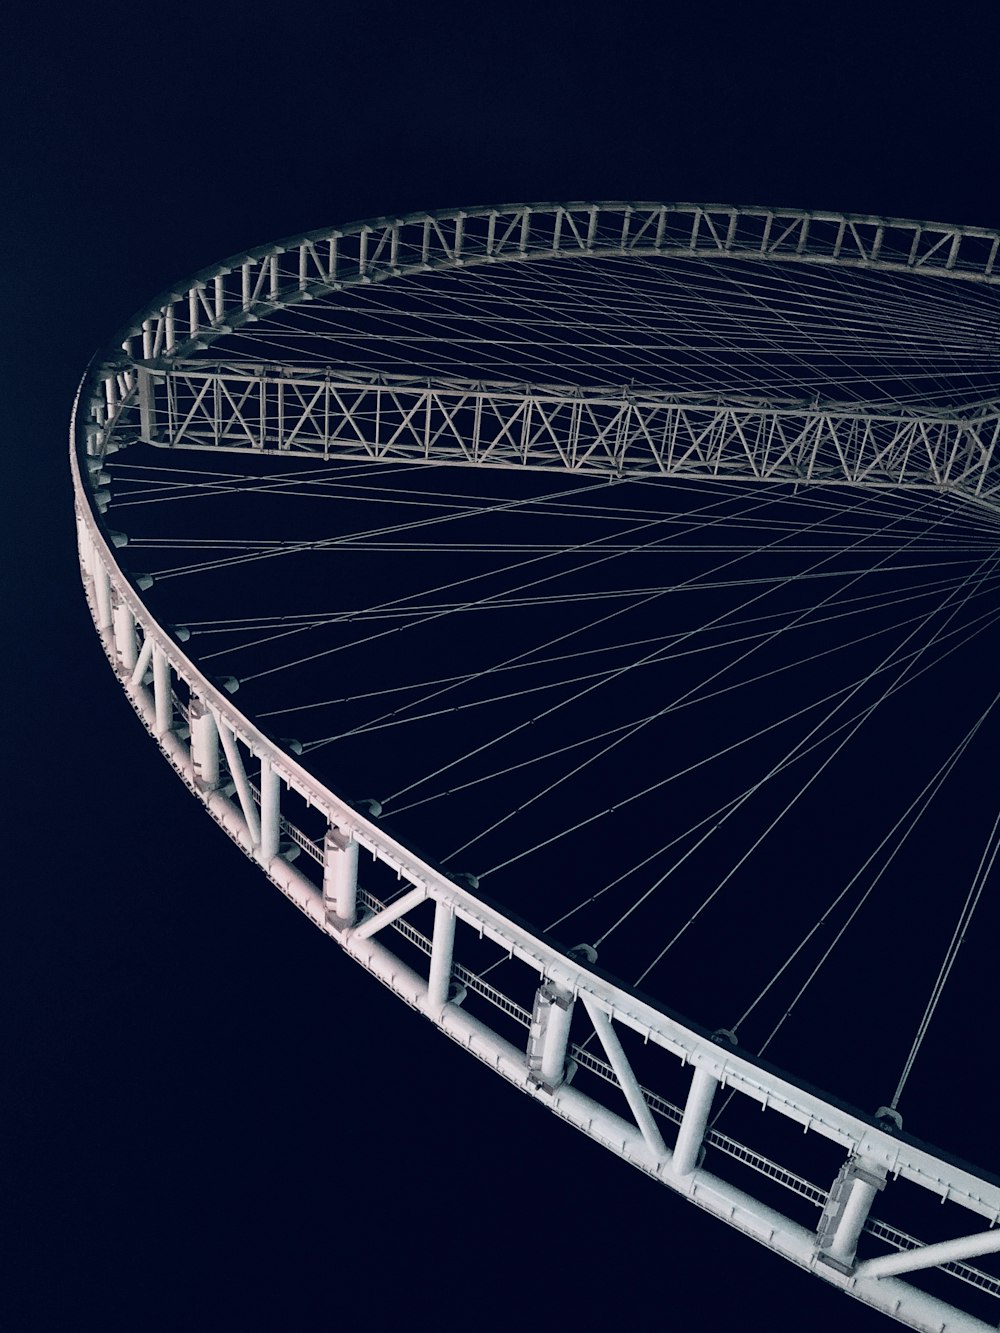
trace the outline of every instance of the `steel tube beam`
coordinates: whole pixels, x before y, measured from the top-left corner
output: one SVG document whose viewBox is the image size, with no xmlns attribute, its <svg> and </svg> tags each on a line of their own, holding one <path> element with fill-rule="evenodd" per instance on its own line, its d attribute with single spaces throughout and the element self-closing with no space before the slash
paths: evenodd
<svg viewBox="0 0 1000 1333">
<path fill-rule="evenodd" d="M 413 889 L 372 917 L 368 919 L 354 929 L 353 936 L 359 939 L 368 939 L 384 927 L 403 916 L 427 897 L 427 889 L 422 885 Z"/>
<path fill-rule="evenodd" d="M 671 1168 L 676 1175 L 686 1175 L 695 1168 L 704 1137 L 708 1118 L 716 1090 L 719 1085 L 718 1080 L 710 1073 L 698 1065 L 693 1073 L 671 1161 Z"/>
<path fill-rule="evenodd" d="M 604 1012 L 583 994 L 580 994 L 598 1036 L 617 1077 L 636 1122 L 649 1149 L 658 1158 L 669 1158 L 668 1151 L 610 1020 Z"/>
<path fill-rule="evenodd" d="M 252 843 L 255 848 L 260 845 L 261 832 L 259 816 L 235 737 L 216 717 L 216 724 L 230 773 L 236 787 L 236 791 Z"/>
<path fill-rule="evenodd" d="M 545 1015 L 540 1071 L 543 1082 L 550 1086 L 561 1083 L 564 1077 L 568 1044 L 574 1004 L 572 995 L 550 986 L 548 1002 L 544 1011 Z"/>
<path fill-rule="evenodd" d="M 861 1233 L 877 1192 L 877 1187 L 859 1177 L 855 1177 L 851 1183 L 850 1192 L 845 1203 L 841 1218 L 828 1252 L 830 1257 L 847 1262 L 853 1260 Z"/>
<path fill-rule="evenodd" d="M 901 1274 L 960 1261 L 987 1254 L 1000 1253 L 1000 1226 L 988 1231 L 864 1261 L 855 1267 L 854 1274 L 856 1278 L 877 1278 Z"/>
<path fill-rule="evenodd" d="M 270 762 L 266 758 L 262 760 L 260 779 L 260 820 L 261 830 L 258 856 L 266 865 L 278 852 L 280 837 L 280 778 Z"/>
<path fill-rule="evenodd" d="M 332 915 L 340 925 L 353 925 L 357 916 L 358 843 L 331 824 L 324 838 L 323 897 L 328 919 Z"/>
<path fill-rule="evenodd" d="M 452 971 L 456 918 L 451 905 L 439 898 L 435 903 L 435 912 L 427 1000 L 428 1009 L 432 1011 L 440 1009 L 447 1001 Z"/>
<path fill-rule="evenodd" d="M 210 709 L 200 699 L 192 698 L 188 713 L 191 735 L 190 742 L 193 777 L 200 788 L 210 790 L 217 788 L 219 784 L 219 735 L 215 719 Z"/>
<path fill-rule="evenodd" d="M 146 637 L 137 659 L 131 675 L 129 683 L 132 687 L 140 685 L 151 663 L 155 644 L 152 637 Z"/>
<path fill-rule="evenodd" d="M 136 665 L 138 654 L 136 639 L 134 618 L 131 610 L 125 601 L 119 601 L 113 612 L 113 626 L 116 651 L 123 671 L 131 674 Z"/>
<path fill-rule="evenodd" d="M 170 664 L 164 652 L 154 645 L 152 657 L 154 702 L 155 708 L 155 730 L 158 737 L 171 730 L 173 722 L 173 703 L 171 689 Z"/>
<path fill-rule="evenodd" d="M 887 1176 L 885 1167 L 858 1154 L 853 1154 L 843 1163 L 832 1186 L 817 1229 L 817 1259 L 834 1267 L 844 1274 L 852 1272 L 858 1242 L 876 1194 L 885 1187 Z"/>
</svg>

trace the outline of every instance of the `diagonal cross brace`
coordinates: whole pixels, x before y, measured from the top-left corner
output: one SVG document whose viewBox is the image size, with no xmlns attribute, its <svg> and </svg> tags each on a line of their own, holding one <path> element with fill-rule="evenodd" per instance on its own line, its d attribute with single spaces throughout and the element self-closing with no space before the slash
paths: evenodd
<svg viewBox="0 0 1000 1333">
<path fill-rule="evenodd" d="M 1000 1253 L 1000 1226 L 987 1231 L 867 1260 L 860 1263 L 854 1268 L 854 1277 L 859 1278 L 877 1278 L 911 1272 L 992 1253 Z"/>
<path fill-rule="evenodd" d="M 582 992 L 579 997 L 583 1003 L 610 1062 L 645 1142 L 655 1158 L 666 1159 L 669 1154 L 641 1088 L 634 1074 L 610 1019 L 605 1012 Z"/>
<path fill-rule="evenodd" d="M 363 922 L 354 929 L 353 934 L 356 939 L 366 939 L 401 917 L 425 900 L 427 893 L 426 887 L 421 885 L 406 893 L 390 905 Z"/>
</svg>

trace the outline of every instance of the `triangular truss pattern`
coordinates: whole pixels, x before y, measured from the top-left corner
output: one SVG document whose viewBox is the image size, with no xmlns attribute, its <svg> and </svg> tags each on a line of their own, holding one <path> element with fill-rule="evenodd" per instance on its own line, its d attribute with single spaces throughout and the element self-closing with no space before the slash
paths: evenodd
<svg viewBox="0 0 1000 1333">
<path fill-rule="evenodd" d="M 1000 233 L 990 229 L 820 212 L 680 203 L 556 203 L 442 212 L 360 223 L 348 228 L 312 233 L 239 255 L 201 273 L 189 287 L 166 293 L 118 335 L 127 358 L 183 359 L 226 335 L 273 312 L 347 288 L 423 272 L 529 260 L 600 255 L 687 256 L 721 260 L 736 258 L 772 263 L 817 264 L 922 274 L 993 284 L 1000 283 Z"/>
<path fill-rule="evenodd" d="M 491 385 L 233 365 L 212 367 L 188 361 L 165 369 L 137 368 L 125 400 L 139 403 L 143 439 L 164 446 L 529 468 L 623 477 L 722 477 L 733 480 L 833 483 L 949 492 L 994 509 L 1000 508 L 1000 403 L 985 404 L 973 412 L 924 414 L 859 404 L 826 406 L 706 401 L 704 397 Z"/>
</svg>

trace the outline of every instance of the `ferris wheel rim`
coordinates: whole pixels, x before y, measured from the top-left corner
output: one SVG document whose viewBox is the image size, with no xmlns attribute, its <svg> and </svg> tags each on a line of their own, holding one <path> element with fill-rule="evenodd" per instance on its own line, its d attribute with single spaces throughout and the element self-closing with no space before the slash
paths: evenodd
<svg viewBox="0 0 1000 1333">
<path fill-rule="evenodd" d="M 80 502 L 80 516 L 100 559 L 105 563 L 111 584 L 117 595 L 130 605 L 134 617 L 180 677 L 198 682 L 206 697 L 236 738 L 247 744 L 253 754 L 267 760 L 283 778 L 287 776 L 311 786 L 312 792 L 322 787 L 332 800 L 328 808 L 331 818 L 338 814 L 342 819 L 346 807 L 360 828 L 365 828 L 385 839 L 385 831 L 371 815 L 330 789 L 263 733 L 256 723 L 235 706 L 225 691 L 218 688 L 187 655 L 168 627 L 158 624 L 127 574 L 119 568 L 114 554 L 115 546 L 95 499 L 95 487 L 89 467 L 96 453 L 88 444 L 87 427 L 77 419 L 89 408 L 96 387 L 120 366 L 120 357 L 106 351 L 97 355 L 82 380 L 74 405 L 74 419 L 71 428 L 71 452 L 75 491 Z M 536 944 L 544 945 L 551 954 L 557 954 L 562 967 L 569 965 L 569 970 L 557 974 L 576 991 L 587 990 L 606 999 L 601 990 L 605 980 L 603 974 L 570 958 L 564 947 L 548 940 L 539 932 L 532 930 L 530 943 L 525 948 L 528 955 Z M 906 1133 L 888 1134 L 875 1118 L 856 1111 L 829 1093 L 821 1093 L 818 1099 L 833 1107 L 839 1107 L 874 1132 L 868 1136 L 885 1150 L 887 1144 L 905 1144 L 916 1150 L 924 1146 Z M 487 908 L 487 900 L 473 892 L 450 872 L 420 858 L 422 871 L 432 870 L 449 882 L 443 891 L 471 912 L 470 904 Z M 437 214 L 415 214 L 395 221 L 384 219 L 354 224 L 352 229 L 341 229 L 340 235 L 361 235 L 366 227 L 371 229 L 378 225 L 394 226 L 405 222 L 452 221 L 469 214 L 468 210 L 447 210 Z M 253 253 L 256 262 L 285 252 L 293 245 L 329 238 L 331 232 L 324 230 L 289 239 Z M 743 1052 L 728 1056 L 730 1075 L 737 1066 L 749 1067 L 767 1075 L 781 1075 L 785 1072 L 757 1057 L 745 1057 Z M 933 1154 L 954 1166 L 972 1172 L 979 1184 L 1000 1186 L 1000 1179 L 977 1167 L 971 1168 L 947 1151 L 934 1149 Z M 164 307 L 154 304 L 129 324 L 122 337 L 123 344 L 144 333 L 143 324 Z M 663 1007 L 658 1001 L 648 1001 L 640 992 L 612 980 L 612 988 L 617 996 L 626 996 L 643 1006 L 654 1005 L 662 1015 Z M 698 1039 L 699 1054 L 703 1054 L 705 1044 L 712 1041 L 712 1034 L 688 1019 L 675 1020 Z M 224 272 L 229 261 L 202 271 L 192 283 L 209 281 Z M 962 230 L 960 234 L 1000 241 L 1000 233 L 970 228 Z M 853 218 L 844 214 L 827 216 L 835 220 L 881 225 L 878 219 Z M 209 343 L 224 335 L 222 331 L 206 328 L 202 335 Z M 610 1005 L 610 1018 L 623 1017 L 625 1010 L 616 1010 L 613 998 Z M 1000 274 L 987 274 L 982 280 L 1000 283 Z M 98 431 L 97 454 L 108 438 Z M 815 1091 L 804 1087 L 801 1080 L 791 1080 L 800 1092 Z M 249 253 L 233 258 L 242 264 L 248 260 Z M 539 259 L 544 255 L 521 255 L 521 259 Z M 952 272 L 952 276 L 970 278 L 968 273 Z M 517 923 L 509 921 L 512 932 L 517 935 Z M 817 214 L 797 214 L 800 221 Z M 857 261 L 844 259 L 843 264 L 857 266 Z M 478 210 L 481 217 L 497 210 Z M 130 364 L 141 364 L 141 358 L 130 358 Z M 280 302 L 272 305 L 271 309 L 285 308 Z M 293 897 L 286 886 L 279 884 L 289 897 Z M 169 299 L 179 299 L 175 288 Z M 573 206 L 555 205 L 560 209 Z M 266 866 L 264 871 L 274 878 Z M 925 268 L 916 271 L 934 272 Z M 399 843 L 403 851 L 410 850 Z M 890 268 L 889 264 L 875 266 Z"/>
<path fill-rule="evenodd" d="M 168 304 L 247 263 L 261 263 L 301 247 L 409 227 L 515 215 L 550 214 L 557 218 L 570 213 L 676 213 L 691 220 L 696 237 L 703 217 L 717 214 L 727 218 L 765 220 L 769 229 L 776 218 L 785 231 L 804 227 L 806 236 L 812 223 L 832 224 L 854 238 L 855 249 L 812 252 L 793 235 L 790 248 L 712 244 L 652 248 L 651 253 L 719 259 L 735 258 L 763 263 L 833 264 L 839 267 L 918 274 L 1000 286 L 1000 229 L 840 212 L 751 205 L 610 201 L 577 201 L 464 207 L 377 216 L 332 228 L 314 229 L 240 251 L 173 283 L 123 324 L 100 354 L 109 365 L 118 362 L 130 339 L 141 337 L 145 321 L 155 317 Z M 615 253 L 647 253 L 632 247 L 599 245 L 558 248 L 520 249 L 482 256 L 443 257 L 398 272 L 384 266 L 375 276 L 364 271 L 338 279 L 340 287 L 386 280 L 406 272 L 466 267 L 472 262 L 533 262 L 556 256 L 564 258 Z M 922 254 L 916 247 L 907 263 L 890 260 L 882 253 L 881 233 L 896 229 L 910 234 L 915 248 L 925 233 L 936 238 Z M 980 267 L 963 267 L 957 260 L 963 241 L 987 242 L 987 256 Z M 299 302 L 299 294 L 267 304 L 273 312 Z M 199 334 L 206 346 L 223 334 L 206 326 Z M 862 237 L 865 230 L 871 232 L 873 252 L 866 251 Z"/>
<path fill-rule="evenodd" d="M 731 217 L 780 218 L 787 227 L 789 218 L 799 223 L 821 220 L 828 223 L 874 227 L 899 227 L 988 240 L 1000 246 L 1000 230 L 848 213 L 741 205 L 612 201 L 565 203 L 523 203 L 424 211 L 364 219 L 336 228 L 321 228 L 285 237 L 273 243 L 242 251 L 199 271 L 190 283 L 205 283 L 250 260 L 260 262 L 301 245 L 417 223 L 456 221 L 471 217 L 496 217 L 508 212 L 624 210 L 634 212 L 669 209 L 700 216 L 717 212 Z M 229 697 L 205 680 L 215 705 L 234 723 L 235 732 L 258 743 L 263 735 L 255 723 L 234 707 Z M 74 425 L 70 430 L 74 445 L 74 475 L 80 479 L 80 493 L 87 497 L 91 518 L 100 530 L 104 528 L 103 517 L 95 510 L 91 488 L 82 480 L 86 470 L 78 468 L 78 459 L 86 458 L 86 441 Z M 172 286 L 126 325 L 122 340 L 142 335 L 142 321 L 160 309 L 160 300 L 177 300 L 184 287 L 183 283 Z M 107 355 L 99 351 L 94 355 L 80 383 L 74 403 L 74 423 L 89 383 L 105 374 L 109 364 Z M 582 253 L 600 255 L 622 253 L 621 248 L 605 247 L 584 252 L 542 250 L 521 252 L 509 257 L 516 262 L 535 262 Z M 764 253 L 741 249 L 734 254 L 741 259 L 766 263 L 772 261 L 806 263 L 818 261 L 809 254 Z M 946 270 L 953 279 L 1000 283 L 1000 264 L 995 272 L 980 275 L 958 268 Z M 155 626 L 166 642 L 170 642 L 186 670 L 197 676 L 201 674 L 165 627 Z M 899 265 L 878 257 L 865 262 L 866 269 L 899 271 Z M 199 339 L 210 345 L 228 331 L 207 327 L 199 331 Z M 276 755 L 299 769 L 298 761 L 267 738 Z M 270 312 L 284 309 L 297 303 L 295 298 L 268 302 Z M 615 979 L 616 986 L 654 1005 L 661 1004 Z M 862 1117 L 866 1115 L 826 1090 L 822 1095 Z M 845 267 L 858 267 L 858 259 L 845 255 L 833 261 Z M 933 276 L 942 270 L 919 266 L 906 271 Z M 701 1024 L 685 1017 L 683 1021 L 706 1037 L 711 1035 Z M 368 281 L 364 276 L 345 277 L 344 287 Z M 437 269 L 463 266 L 454 259 L 431 266 Z M 730 257 L 718 251 L 697 251 L 698 257 Z M 778 1066 L 759 1060 L 761 1067 L 784 1073 Z M 453 878 L 446 867 L 434 865 L 445 878 Z M 425 377 L 397 376 L 401 380 L 419 379 L 424 383 L 432 383 Z M 147 611 L 137 590 L 133 589 L 137 605 Z M 955 1164 L 966 1165 L 959 1157 L 945 1153 Z M 365 818 L 365 809 L 356 807 L 354 813 Z M 428 463 L 450 461 L 430 457 Z M 664 254 L 685 254 L 676 248 Z M 340 792 L 335 799 L 349 802 Z M 452 882 L 461 887 L 465 877 Z M 988 411 L 995 405 L 991 402 L 983 405 Z M 309 780 L 319 782 L 310 772 Z M 532 925 L 533 934 L 542 934 Z M 567 391 L 568 386 L 553 386 Z"/>
</svg>

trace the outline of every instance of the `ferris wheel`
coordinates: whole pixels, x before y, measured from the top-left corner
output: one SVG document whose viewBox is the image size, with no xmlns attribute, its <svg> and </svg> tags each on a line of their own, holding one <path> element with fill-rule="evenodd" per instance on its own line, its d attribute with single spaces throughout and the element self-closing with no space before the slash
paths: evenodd
<svg viewBox="0 0 1000 1333">
<path fill-rule="evenodd" d="M 995 895 L 1000 826 L 993 769 L 1000 701 L 990 654 L 1000 628 L 1000 237 L 984 229 L 810 212 L 660 203 L 573 203 L 474 209 L 382 219 L 290 239 L 233 257 L 162 294 L 93 359 L 75 401 L 71 446 L 83 586 L 105 652 L 141 722 L 208 813 L 294 904 L 398 997 L 506 1080 L 634 1167 L 818 1278 L 915 1329 L 995 1328 L 1000 1311 L 1000 1178 L 964 1161 L 961 1142 L 932 1149 L 904 1128 L 900 1109 L 958 960 L 969 958 Z M 857 983 L 885 943 L 912 956 L 912 995 L 893 1009 L 895 1046 L 851 1026 L 873 1007 Z M 945 894 L 927 887 L 946 829 L 952 879 Z M 866 1058 L 885 1089 L 864 1112 Z M 949 1205 L 917 1235 L 928 1197 Z"/>
</svg>

